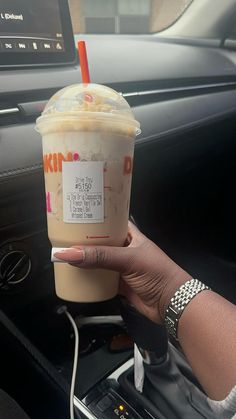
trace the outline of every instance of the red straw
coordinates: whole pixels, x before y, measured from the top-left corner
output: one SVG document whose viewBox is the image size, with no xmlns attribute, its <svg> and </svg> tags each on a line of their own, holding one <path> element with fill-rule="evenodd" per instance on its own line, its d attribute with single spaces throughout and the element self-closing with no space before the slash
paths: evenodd
<svg viewBox="0 0 236 419">
<path fill-rule="evenodd" d="M 78 44 L 78 51 L 81 69 L 82 81 L 84 84 L 90 83 L 90 77 L 88 63 L 85 41 L 79 41 Z"/>
</svg>

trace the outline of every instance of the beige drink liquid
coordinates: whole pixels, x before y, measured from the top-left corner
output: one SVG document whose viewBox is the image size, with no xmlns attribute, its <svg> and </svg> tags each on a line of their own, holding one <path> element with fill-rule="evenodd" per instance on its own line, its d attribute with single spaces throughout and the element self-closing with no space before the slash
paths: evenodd
<svg viewBox="0 0 236 419">
<path fill-rule="evenodd" d="M 37 127 L 43 137 L 43 151 L 47 212 L 48 234 L 53 247 L 69 247 L 73 245 L 109 245 L 118 246 L 123 245 L 127 233 L 133 158 L 134 140 L 140 125 L 135 121 L 128 104 L 117 92 L 104 86 L 91 84 L 87 85 L 79 84 L 63 89 L 51 98 L 42 116 L 37 121 Z M 88 270 L 80 269 L 64 263 L 54 263 L 56 294 L 65 300 L 83 302 L 102 301 L 113 297 L 117 294 L 118 286 L 118 273 L 104 270 Z"/>
</svg>

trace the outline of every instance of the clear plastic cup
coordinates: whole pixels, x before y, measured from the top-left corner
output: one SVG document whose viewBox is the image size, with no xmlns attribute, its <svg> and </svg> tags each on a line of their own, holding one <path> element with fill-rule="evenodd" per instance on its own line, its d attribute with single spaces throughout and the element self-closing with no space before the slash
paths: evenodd
<svg viewBox="0 0 236 419">
<path fill-rule="evenodd" d="M 132 175 L 134 144 L 135 137 L 140 131 L 140 125 L 135 119 L 127 102 L 121 95 L 112 89 L 105 86 L 94 84 L 75 84 L 58 91 L 49 101 L 42 114 L 37 120 L 36 128 L 42 136 L 48 231 L 48 235 L 53 247 L 65 248 L 75 245 L 99 245 L 122 246 L 126 238 L 128 221 Z M 54 263 L 56 294 L 63 299 L 78 302 L 87 302 L 102 301 L 112 298 L 117 294 L 119 276 L 117 272 L 102 270 L 91 270 L 79 269 L 65 263 Z"/>
</svg>

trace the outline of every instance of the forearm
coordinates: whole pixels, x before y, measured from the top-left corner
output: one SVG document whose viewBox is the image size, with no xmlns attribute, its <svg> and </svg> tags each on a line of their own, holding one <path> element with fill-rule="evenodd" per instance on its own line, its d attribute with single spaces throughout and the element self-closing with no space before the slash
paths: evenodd
<svg viewBox="0 0 236 419">
<path fill-rule="evenodd" d="M 236 383 L 236 307 L 225 299 L 211 291 L 203 291 L 194 298 L 186 307 L 179 321 L 178 332 L 178 338 L 181 346 L 197 378 L 209 397 L 216 400 L 224 399 Z"/>
</svg>

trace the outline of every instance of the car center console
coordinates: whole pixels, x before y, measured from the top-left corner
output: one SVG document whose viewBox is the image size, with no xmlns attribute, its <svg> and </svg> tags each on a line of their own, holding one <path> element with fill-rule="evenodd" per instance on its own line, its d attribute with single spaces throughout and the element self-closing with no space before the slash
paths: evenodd
<svg viewBox="0 0 236 419">
<path fill-rule="evenodd" d="M 142 407 L 137 404 L 135 400 L 128 401 L 125 393 L 119 383 L 119 379 L 122 375 L 124 373 L 133 369 L 134 360 L 132 358 L 111 374 L 108 378 L 103 381 L 91 391 L 89 393 L 82 401 L 88 410 L 83 412 L 88 418 L 92 416 L 98 419 L 111 419 L 115 418 L 126 419 L 150 419 L 150 415 Z M 77 397 L 75 397 L 75 405 L 79 411 L 83 411 L 80 403 Z"/>
<path fill-rule="evenodd" d="M 80 403 L 85 403 L 86 409 L 84 413 L 86 417 L 95 417 L 99 419 L 107 419 L 116 418 L 125 419 L 129 418 L 134 419 L 189 419 L 214 419 L 214 415 L 207 403 L 207 399 L 195 378 L 183 355 L 168 341 L 165 328 L 152 322 L 140 314 L 132 307 L 122 300 L 121 305 L 121 312 L 129 333 L 137 346 L 134 351 L 134 357 L 125 362 L 111 374 L 104 378 L 87 392 L 81 402 L 75 397 L 75 405 L 81 412 L 84 406 Z"/>
<path fill-rule="evenodd" d="M 129 419 L 215 419 L 203 393 L 183 355 L 170 343 L 166 344 L 166 338 L 163 333 L 164 329 L 144 318 L 143 322 L 132 322 L 131 330 L 126 318 L 126 328 L 120 316 L 88 317 L 74 316 L 80 331 L 80 350 L 74 399 L 75 415 L 78 419 L 110 419 L 114 418 Z M 56 419 L 60 413 L 65 419 L 69 418 L 69 399 L 74 343 L 66 316 L 46 313 L 45 318 L 41 311 L 38 315 L 39 321 L 28 312 L 24 318 L 11 320 L 0 310 L 0 366 L 1 370 L 0 385 L 17 400 L 20 400 L 23 408 L 32 419 Z M 133 352 L 132 346 L 127 339 L 127 325 L 130 335 L 135 338 L 141 352 L 144 376 L 143 389 L 136 390 L 134 376 L 134 362 L 137 367 L 137 351 Z M 9 365 L 14 373 L 14 383 L 4 366 Z M 43 402 L 38 405 L 38 393 Z M 147 322 L 152 324 L 147 329 Z M 154 327 L 157 333 L 153 334 Z M 159 346 L 155 346 L 158 340 Z"/>
</svg>

